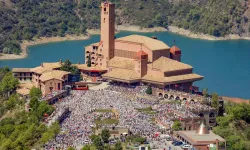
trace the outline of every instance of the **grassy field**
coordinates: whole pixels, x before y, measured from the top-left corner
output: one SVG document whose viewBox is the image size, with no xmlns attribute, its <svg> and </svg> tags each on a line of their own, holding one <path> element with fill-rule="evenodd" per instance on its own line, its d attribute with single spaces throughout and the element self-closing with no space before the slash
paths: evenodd
<svg viewBox="0 0 250 150">
<path fill-rule="evenodd" d="M 95 112 L 104 112 L 102 113 L 108 112 L 112 112 L 112 110 L 110 109 L 96 109 Z"/>
<path fill-rule="evenodd" d="M 150 115 L 157 114 L 157 112 L 153 111 L 154 110 L 150 107 L 145 107 L 147 108 L 139 108 L 135 109 L 142 113 L 145 113 Z"/>
<path fill-rule="evenodd" d="M 119 122 L 119 120 L 115 119 L 104 119 L 102 120 L 95 120 L 95 124 L 118 124 Z"/>
</svg>

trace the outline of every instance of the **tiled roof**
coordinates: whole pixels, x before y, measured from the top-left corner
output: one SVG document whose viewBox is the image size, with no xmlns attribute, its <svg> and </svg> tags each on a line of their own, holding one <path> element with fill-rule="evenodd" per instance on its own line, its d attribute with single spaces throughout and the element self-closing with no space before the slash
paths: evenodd
<svg viewBox="0 0 250 150">
<path fill-rule="evenodd" d="M 127 36 L 116 39 L 116 41 L 120 41 L 131 42 L 142 44 L 152 50 L 152 51 L 157 50 L 169 49 L 170 47 L 166 44 L 163 42 L 159 40 L 144 36 L 138 35 L 129 35 L 131 36 Z"/>
<path fill-rule="evenodd" d="M 195 130 L 190 130 L 188 131 L 176 131 L 175 133 L 177 134 L 192 144 L 206 144 L 206 146 L 209 142 L 213 143 L 217 140 L 219 140 L 221 142 L 225 142 L 225 139 L 224 139 L 218 135 L 214 133 L 211 130 L 209 134 L 197 134 Z"/>
<path fill-rule="evenodd" d="M 176 76 L 166 77 L 157 76 L 153 74 L 147 74 L 141 78 L 144 80 L 155 82 L 163 83 L 168 84 L 182 83 L 184 81 L 195 81 L 203 79 L 203 76 L 198 75 L 193 73 L 189 74 L 179 75 Z"/>
<path fill-rule="evenodd" d="M 53 70 L 53 68 L 50 68 L 38 66 L 39 67 L 32 68 L 31 71 L 39 74 L 42 74 L 49 71 Z"/>
<path fill-rule="evenodd" d="M 197 81 L 203 79 L 204 77 L 194 73 L 192 73 L 190 74 L 179 75 L 175 76 L 165 77 L 165 82 L 169 83 L 173 82 L 177 82 L 190 81 L 190 80 L 193 81 Z"/>
<path fill-rule="evenodd" d="M 39 66 L 31 69 L 31 71 L 39 74 L 45 73 L 54 69 L 59 68 L 61 67 L 61 63 L 60 62 L 56 62 L 54 63 L 42 63 L 42 66 Z"/>
<path fill-rule="evenodd" d="M 177 52 L 175 51 L 180 51 L 180 49 L 176 46 L 174 46 L 170 48 L 170 52 L 173 53 Z"/>
<path fill-rule="evenodd" d="M 31 83 L 33 82 L 26 82 L 24 83 L 20 83 L 18 89 L 15 91 L 19 94 L 24 95 L 29 95 L 30 89 L 35 86 Z"/>
<path fill-rule="evenodd" d="M 171 58 L 163 57 L 163 56 L 161 57 L 150 64 L 148 64 L 148 67 L 154 69 L 161 70 L 163 72 L 168 72 L 182 70 L 188 69 L 192 69 L 192 66 L 191 66 L 187 64 L 182 63 L 175 60 L 169 59 Z"/>
<path fill-rule="evenodd" d="M 99 66 L 89 67 L 88 68 L 87 64 L 74 64 L 78 69 L 83 70 L 98 70 L 102 71 L 107 70 Z"/>
<path fill-rule="evenodd" d="M 108 61 L 108 67 L 113 67 L 118 68 L 129 69 L 133 70 L 135 66 L 135 61 L 133 59 L 125 58 L 117 57 L 116 57 L 112 58 L 112 59 Z"/>
<path fill-rule="evenodd" d="M 58 70 L 53 70 L 42 74 L 39 79 L 43 82 L 46 81 L 53 79 L 62 80 L 63 82 L 63 79 L 64 81 L 63 76 L 71 73 L 69 72 Z"/>
<path fill-rule="evenodd" d="M 24 95 L 29 95 L 30 89 L 27 89 L 23 88 L 22 89 L 18 89 L 15 91 L 19 94 Z"/>
<path fill-rule="evenodd" d="M 113 68 L 112 71 L 109 72 L 101 76 L 104 78 L 111 79 L 126 80 L 124 81 L 138 80 L 140 79 L 140 75 L 133 70 L 123 69 L 117 68 Z"/>
<path fill-rule="evenodd" d="M 141 50 L 135 54 L 135 59 L 141 59 L 143 55 L 144 56 L 148 56 L 149 55 L 142 50 Z"/>
<path fill-rule="evenodd" d="M 26 72 L 32 72 L 30 69 L 32 68 L 13 68 L 12 71 L 13 73 L 17 72 L 21 72 L 25 73 Z"/>
</svg>

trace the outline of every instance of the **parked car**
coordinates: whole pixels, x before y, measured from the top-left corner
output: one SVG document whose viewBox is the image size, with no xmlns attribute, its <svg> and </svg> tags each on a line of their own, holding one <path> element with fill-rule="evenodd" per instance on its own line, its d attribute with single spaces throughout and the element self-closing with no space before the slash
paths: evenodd
<svg viewBox="0 0 250 150">
<path fill-rule="evenodd" d="M 89 144 L 89 140 L 85 140 L 84 143 L 85 144 Z"/>
<path fill-rule="evenodd" d="M 145 141 L 144 144 L 149 144 L 149 142 L 147 141 Z"/>
<path fill-rule="evenodd" d="M 169 137 L 165 139 L 168 141 L 171 141 L 172 139 L 173 138 Z"/>
<path fill-rule="evenodd" d="M 180 147 L 182 148 L 184 149 L 185 148 L 190 148 L 191 146 L 192 145 L 185 144 Z"/>
<path fill-rule="evenodd" d="M 174 140 L 170 143 L 174 145 L 176 143 L 181 141 Z"/>
<path fill-rule="evenodd" d="M 173 145 L 176 146 L 180 146 L 184 143 L 180 142 L 177 142 Z"/>
</svg>

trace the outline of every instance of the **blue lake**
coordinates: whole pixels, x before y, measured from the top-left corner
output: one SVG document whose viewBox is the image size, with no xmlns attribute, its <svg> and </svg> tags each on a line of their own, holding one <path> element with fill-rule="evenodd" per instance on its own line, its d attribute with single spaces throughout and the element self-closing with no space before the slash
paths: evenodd
<svg viewBox="0 0 250 150">
<path fill-rule="evenodd" d="M 210 41 L 194 39 L 170 33 L 166 32 L 148 33 L 125 32 L 121 32 L 116 35 L 118 37 L 134 34 L 138 34 L 148 36 L 156 35 L 158 39 L 163 41 L 172 47 L 175 39 L 177 45 L 182 51 L 182 62 L 192 65 L 194 68 L 194 72 L 206 77 L 203 80 L 195 83 L 195 85 L 199 86 L 201 89 L 207 87 L 210 92 L 216 92 L 220 95 L 234 97 L 238 97 L 248 99 L 250 99 L 250 88 L 248 87 L 250 84 L 250 41 L 244 40 L 222 41 Z M 39 65 L 43 62 L 53 62 L 66 59 L 70 59 L 74 63 L 80 62 L 83 63 L 85 58 L 84 53 L 84 47 L 92 43 L 99 41 L 99 35 L 93 35 L 90 39 L 79 41 L 70 41 L 38 45 L 29 47 L 28 57 L 24 59 L 14 60 L 0 60 L 0 67 L 5 66 L 9 66 L 10 68 L 17 67 L 34 67 Z"/>
</svg>

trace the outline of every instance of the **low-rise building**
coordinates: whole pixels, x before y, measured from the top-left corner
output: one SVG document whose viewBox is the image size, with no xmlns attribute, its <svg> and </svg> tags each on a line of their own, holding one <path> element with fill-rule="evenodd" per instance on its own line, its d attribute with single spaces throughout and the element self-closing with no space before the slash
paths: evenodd
<svg viewBox="0 0 250 150">
<path fill-rule="evenodd" d="M 22 84 L 18 90 L 17 91 L 19 94 L 24 95 L 28 95 L 29 91 L 33 86 L 37 88 L 41 89 L 42 93 L 44 96 L 48 94 L 53 92 L 55 90 L 62 90 L 64 86 L 68 84 L 68 76 L 71 72 L 62 71 L 58 69 L 61 67 L 61 60 L 60 62 L 50 63 L 43 63 L 39 66 L 34 68 L 13 68 L 12 71 L 15 78 L 19 79 L 19 80 Z"/>
<path fill-rule="evenodd" d="M 211 131 L 208 130 L 203 123 L 202 123 L 198 129 L 196 130 L 177 131 L 174 132 L 175 136 L 180 140 L 190 145 L 196 149 L 197 150 L 209 150 L 209 147 L 212 145 L 216 145 L 217 149 L 216 147 L 217 150 L 219 149 L 219 143 L 224 143 L 226 146 L 226 140 Z"/>
</svg>

